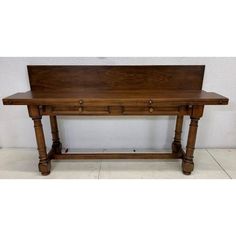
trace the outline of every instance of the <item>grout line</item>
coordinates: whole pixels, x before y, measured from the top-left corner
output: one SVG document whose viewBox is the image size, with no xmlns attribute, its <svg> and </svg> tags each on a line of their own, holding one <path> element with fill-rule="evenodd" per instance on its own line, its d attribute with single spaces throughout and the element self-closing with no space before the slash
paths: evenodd
<svg viewBox="0 0 236 236">
<path fill-rule="evenodd" d="M 220 167 L 231 180 L 232 178 L 222 166 L 215 158 L 208 150 L 209 149 L 205 149 L 208 153 L 213 159 Z"/>
<path fill-rule="evenodd" d="M 102 160 L 100 160 L 100 165 L 98 175 L 98 179 L 100 179 L 100 175 L 102 163 Z"/>
<path fill-rule="evenodd" d="M 102 158 L 100 161 L 100 165 L 98 175 L 98 179 L 100 179 L 100 175 L 102 164 Z M 103 149 L 102 152 L 105 152 L 106 150 L 107 149 Z"/>
</svg>

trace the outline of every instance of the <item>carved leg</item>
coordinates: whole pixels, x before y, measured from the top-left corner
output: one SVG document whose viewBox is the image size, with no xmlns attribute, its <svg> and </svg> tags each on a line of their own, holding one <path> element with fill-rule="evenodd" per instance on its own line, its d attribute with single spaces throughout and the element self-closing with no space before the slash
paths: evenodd
<svg viewBox="0 0 236 236">
<path fill-rule="evenodd" d="M 176 121 L 175 135 L 174 140 L 172 144 L 172 150 L 173 154 L 175 154 L 179 156 L 182 156 L 183 154 L 182 152 L 181 137 L 183 122 L 183 115 L 178 115 Z"/>
<path fill-rule="evenodd" d="M 62 145 L 59 138 L 59 134 L 58 129 L 57 120 L 56 116 L 50 116 L 50 123 L 51 127 L 52 139 L 53 142 L 52 147 L 53 151 L 57 154 L 61 154 Z"/>
<path fill-rule="evenodd" d="M 43 129 L 41 121 L 42 116 L 41 115 L 38 106 L 28 106 L 28 108 L 29 114 L 32 119 L 34 123 L 35 134 L 36 138 L 39 156 L 39 164 L 38 166 L 40 171 L 42 175 L 48 175 L 50 172 L 51 165 L 50 161 L 47 156 L 45 141 Z"/>
<path fill-rule="evenodd" d="M 194 168 L 193 156 L 194 152 L 196 139 L 198 124 L 198 122 L 203 113 L 203 106 L 193 106 L 192 111 L 192 113 L 190 117 L 191 119 L 188 136 L 186 151 L 186 153 L 183 159 L 182 166 L 183 173 L 187 175 L 190 175 Z"/>
</svg>

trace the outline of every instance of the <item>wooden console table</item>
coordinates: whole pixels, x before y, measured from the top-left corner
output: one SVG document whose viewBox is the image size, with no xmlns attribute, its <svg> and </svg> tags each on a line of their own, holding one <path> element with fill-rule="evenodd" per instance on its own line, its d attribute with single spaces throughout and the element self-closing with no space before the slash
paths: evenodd
<svg viewBox="0 0 236 236">
<path fill-rule="evenodd" d="M 31 88 L 29 92 L 19 93 L 3 99 L 5 105 L 28 105 L 29 116 L 33 119 L 35 132 L 39 155 L 39 171 L 44 175 L 50 174 L 50 163 L 52 159 L 145 159 L 160 159 L 181 158 L 183 173 L 189 175 L 194 169 L 193 156 L 197 132 L 198 122 L 202 116 L 205 105 L 224 105 L 228 104 L 228 98 L 212 92 L 206 92 L 202 90 L 202 85 L 204 73 L 204 66 L 195 65 L 185 66 L 153 66 L 28 66 L 29 79 Z M 175 135 L 173 140 L 171 153 L 83 153 L 73 154 L 60 152 L 62 147 L 59 137 L 56 115 L 97 116 L 126 116 L 137 115 L 141 116 L 172 115 L 177 115 Z M 45 115 L 50 117 L 51 130 L 53 143 L 51 149 L 47 154 L 41 118 Z M 183 149 L 181 143 L 181 135 L 184 115 L 190 116 L 190 124 L 186 152 Z"/>
</svg>

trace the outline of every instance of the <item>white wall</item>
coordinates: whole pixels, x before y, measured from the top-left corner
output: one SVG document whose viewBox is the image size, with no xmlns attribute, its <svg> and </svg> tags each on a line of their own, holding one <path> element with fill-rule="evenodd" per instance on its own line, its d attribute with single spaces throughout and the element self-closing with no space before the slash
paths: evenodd
<svg viewBox="0 0 236 236">
<path fill-rule="evenodd" d="M 129 64 L 205 64 L 206 66 L 203 88 L 204 90 L 217 92 L 230 98 L 230 104 L 227 106 L 206 106 L 204 118 L 200 119 L 197 143 L 197 147 L 202 148 L 236 148 L 236 58 L 34 58 L 0 58 L 0 99 L 17 92 L 29 90 L 29 85 L 26 65 L 31 64 L 74 64 L 78 65 L 83 64 L 104 64 L 108 65 Z M 64 147 L 75 148 L 79 147 L 93 149 L 100 148 L 169 148 L 173 136 L 175 117 L 161 117 L 78 117 L 59 117 L 60 136 Z M 0 147 L 35 147 L 33 124 L 28 115 L 26 106 L 3 106 L 0 101 Z M 43 117 L 43 123 L 45 131 L 47 146 L 51 146 L 51 142 L 48 117 Z M 186 116 L 183 137 L 183 141 L 186 142 L 189 120 Z"/>
</svg>

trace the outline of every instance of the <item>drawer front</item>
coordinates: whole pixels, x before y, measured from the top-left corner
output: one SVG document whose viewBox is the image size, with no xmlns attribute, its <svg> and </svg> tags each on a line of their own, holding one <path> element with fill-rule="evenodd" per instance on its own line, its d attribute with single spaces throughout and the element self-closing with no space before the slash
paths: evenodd
<svg viewBox="0 0 236 236">
<path fill-rule="evenodd" d="M 43 109 L 43 113 L 49 115 L 108 115 L 109 113 L 109 108 L 106 106 L 45 106 Z"/>
<path fill-rule="evenodd" d="M 178 115 L 180 112 L 180 108 L 175 106 L 170 107 L 150 106 L 96 106 L 63 106 L 57 105 L 59 106 L 43 106 L 42 109 L 42 114 L 47 115 L 112 115 L 165 115 Z M 183 111 L 182 109 L 183 114 L 188 114 L 188 110 L 184 109 Z"/>
<path fill-rule="evenodd" d="M 144 107 L 124 107 L 123 114 L 124 115 L 176 115 L 180 112 L 179 111 L 178 107 L 158 107 L 152 106 L 148 107 L 146 106 Z"/>
</svg>

